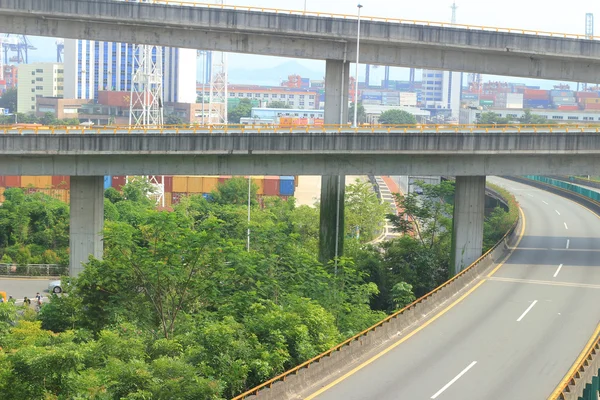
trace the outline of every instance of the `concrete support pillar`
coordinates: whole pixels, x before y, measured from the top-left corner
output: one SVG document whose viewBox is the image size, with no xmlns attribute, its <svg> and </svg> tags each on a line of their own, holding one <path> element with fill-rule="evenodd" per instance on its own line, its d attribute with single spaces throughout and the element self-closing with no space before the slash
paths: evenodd
<svg viewBox="0 0 600 400">
<path fill-rule="evenodd" d="M 451 260 L 453 263 L 453 269 L 452 271 L 455 275 L 478 259 L 482 254 L 485 198 L 485 184 L 486 180 L 485 176 L 457 176 L 456 180 L 452 240 L 452 251 Z"/>
<path fill-rule="evenodd" d="M 103 248 L 102 235 L 104 219 L 104 203 L 103 190 L 104 176 L 71 176 L 70 204 L 70 257 L 69 272 L 70 276 L 77 276 L 83 269 L 82 263 L 87 263 L 90 255 L 92 255 L 96 258 L 101 259 L 103 254 Z"/>
<path fill-rule="evenodd" d="M 321 262 L 325 263 L 343 254 L 344 230 L 344 209 L 345 175 L 336 176 L 322 176 L 320 208 L 320 227 L 319 258 Z M 346 124 L 348 120 L 349 62 L 326 60 L 324 124 Z"/>
</svg>

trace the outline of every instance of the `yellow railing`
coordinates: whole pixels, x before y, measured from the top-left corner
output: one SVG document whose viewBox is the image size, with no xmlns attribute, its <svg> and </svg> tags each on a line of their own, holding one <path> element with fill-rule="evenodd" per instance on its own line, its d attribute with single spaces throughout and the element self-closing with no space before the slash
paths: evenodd
<svg viewBox="0 0 600 400">
<path fill-rule="evenodd" d="M 361 16 L 361 20 L 380 22 L 396 23 L 449 28 L 455 28 L 496 32 L 525 34 L 539 36 L 544 36 L 579 39 L 591 39 L 596 40 L 600 38 L 596 36 L 591 37 L 581 34 L 550 32 L 549 31 L 525 29 L 496 27 L 480 25 L 462 24 L 454 24 L 446 22 L 439 22 L 382 17 L 379 17 Z M 262 12 L 291 15 L 298 15 L 319 17 L 345 19 L 357 19 L 356 15 L 341 14 L 337 13 L 307 11 L 290 9 L 282 9 L 262 7 L 241 6 L 191 2 L 172 0 L 152 0 L 152 3 L 177 6 L 198 7 L 220 9 Z M 135 0 L 124 0 L 133 2 Z"/>
<path fill-rule="evenodd" d="M 413 134 L 417 133 L 432 134 L 506 133 L 600 133 L 600 124 L 572 124 L 556 125 L 498 124 L 476 125 L 430 125 L 426 124 L 418 125 L 362 125 L 358 127 L 353 127 L 349 125 L 254 125 L 233 124 L 229 125 L 167 125 L 156 127 L 135 128 L 130 126 L 104 126 L 92 127 L 70 126 L 21 126 L 17 125 L 0 128 L 0 134 L 10 135 L 43 134 L 49 135 L 82 134 L 156 135 L 179 134 L 219 134 L 246 133 L 250 134 L 263 133 L 276 133 L 280 134 L 289 133 L 299 134 L 304 133 L 376 133 Z"/>
<path fill-rule="evenodd" d="M 280 375 L 275 377 L 268 381 L 239 395 L 231 400 L 242 400 L 249 396 L 257 394 L 260 390 L 269 388 L 275 383 L 279 381 L 285 381 L 286 377 L 298 373 L 301 369 L 310 368 L 310 365 L 315 363 L 348 345 L 354 341 L 357 340 L 385 324 L 394 318 L 417 305 L 441 290 L 459 278 L 473 268 L 487 256 L 511 234 L 518 224 L 518 219 L 507 233 L 489 250 L 468 267 L 435 289 L 396 312 L 387 317 L 383 320 L 334 347 L 319 355 Z"/>
</svg>

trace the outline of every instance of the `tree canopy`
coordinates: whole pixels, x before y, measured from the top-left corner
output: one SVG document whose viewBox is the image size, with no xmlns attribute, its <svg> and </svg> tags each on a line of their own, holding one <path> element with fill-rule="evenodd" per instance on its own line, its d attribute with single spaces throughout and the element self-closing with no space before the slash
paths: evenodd
<svg viewBox="0 0 600 400">
<path fill-rule="evenodd" d="M 416 124 L 416 119 L 414 115 L 407 112 L 403 110 L 391 109 L 393 110 L 388 110 L 382 113 L 379 118 L 379 123 L 387 125 L 411 125 Z"/>
<path fill-rule="evenodd" d="M 366 113 L 363 105 L 362 102 L 358 102 L 357 117 L 357 122 L 361 124 L 365 123 L 366 121 Z M 355 105 L 356 104 L 352 103 L 351 104 L 348 111 L 348 122 L 353 122 L 354 118 L 354 109 Z"/>
<path fill-rule="evenodd" d="M 241 119 L 242 118 L 247 118 L 251 116 L 252 107 L 252 103 L 250 99 L 245 98 L 240 100 L 239 104 L 234 108 L 228 112 L 228 123 L 239 124 Z"/>
</svg>

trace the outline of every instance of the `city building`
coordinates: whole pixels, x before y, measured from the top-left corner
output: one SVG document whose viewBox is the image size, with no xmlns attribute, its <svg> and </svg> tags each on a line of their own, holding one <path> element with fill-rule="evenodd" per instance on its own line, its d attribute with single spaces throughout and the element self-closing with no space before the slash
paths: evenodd
<svg viewBox="0 0 600 400">
<path fill-rule="evenodd" d="M 541 116 L 556 123 L 586 123 L 594 121 L 600 121 L 600 110 L 593 111 L 589 110 L 570 110 L 548 109 L 530 109 L 531 114 Z M 492 112 L 503 118 L 508 117 L 516 120 L 524 115 L 525 109 L 499 108 L 491 107 L 493 108 L 464 108 L 460 110 L 459 124 L 475 124 L 482 113 L 488 112 Z"/>
<path fill-rule="evenodd" d="M 424 108 L 430 110 L 448 110 L 452 118 L 459 119 L 459 114 L 461 102 L 462 80 L 463 73 L 458 72 L 454 72 L 434 70 L 428 70 L 424 69 L 423 72 L 421 85 L 422 97 L 422 103 Z"/>
<path fill-rule="evenodd" d="M 429 111 L 420 109 L 415 107 L 393 106 L 385 105 L 381 105 L 365 104 L 364 108 L 366 116 L 366 124 L 378 124 L 380 115 L 385 111 L 394 110 L 402 110 L 407 112 L 415 116 L 417 122 L 421 123 L 425 123 L 429 118 L 431 114 Z"/>
<path fill-rule="evenodd" d="M 382 90 L 365 89 L 360 92 L 360 100 L 364 106 L 368 104 L 373 105 L 404 106 L 415 107 L 417 106 L 417 93 L 413 92 L 403 92 L 394 90 L 380 91 Z"/>
<path fill-rule="evenodd" d="M 256 107 L 252 109 L 250 118 L 257 123 L 261 121 L 267 121 L 278 124 L 280 123 L 282 118 L 296 118 L 306 120 L 301 124 L 313 124 L 318 123 L 324 119 L 324 110 L 318 110 L 296 109 L 274 108 L 264 108 Z"/>
<path fill-rule="evenodd" d="M 35 113 L 36 109 L 36 99 L 38 96 L 45 97 L 63 97 L 64 73 L 62 63 L 34 63 L 32 64 L 22 64 L 18 66 L 19 85 L 17 91 L 17 112 L 22 113 Z"/>
<path fill-rule="evenodd" d="M 135 69 L 132 44 L 86 40 L 66 39 L 64 48 L 65 70 L 65 98 L 84 99 L 92 99 L 97 100 L 99 91 L 107 90 L 122 91 L 130 92 L 132 75 Z M 196 50 L 163 47 L 163 88 L 164 102 L 196 103 L 196 98 L 195 84 L 196 80 Z"/>
<path fill-rule="evenodd" d="M 311 110 L 315 110 L 319 109 L 319 96 L 317 91 L 313 89 L 301 88 L 277 87 L 250 85 L 228 85 L 229 99 L 240 99 L 245 98 L 258 100 L 260 106 L 267 106 L 273 102 L 283 102 L 294 109 Z M 210 93 L 210 89 L 207 84 L 204 88 L 206 99 Z M 200 96 L 202 93 L 202 86 L 198 84 L 197 91 Z"/>
<path fill-rule="evenodd" d="M 7 90 L 16 88 L 18 80 L 17 78 L 18 74 L 18 70 L 17 66 L 13 65 L 3 65 L 3 80 L 0 80 L 0 94 Z"/>
<path fill-rule="evenodd" d="M 90 122 L 96 125 L 129 125 L 130 92 L 124 91 L 98 91 L 98 99 L 64 99 L 44 97 L 37 97 L 36 108 L 37 114 L 40 118 L 47 112 L 51 112 L 59 119 L 71 119 L 76 118 L 83 122 Z M 203 120 L 203 111 L 207 119 L 209 112 L 209 104 L 189 103 L 165 102 L 164 107 L 165 123 L 168 124 L 175 120 L 187 124 L 201 124 Z"/>
</svg>

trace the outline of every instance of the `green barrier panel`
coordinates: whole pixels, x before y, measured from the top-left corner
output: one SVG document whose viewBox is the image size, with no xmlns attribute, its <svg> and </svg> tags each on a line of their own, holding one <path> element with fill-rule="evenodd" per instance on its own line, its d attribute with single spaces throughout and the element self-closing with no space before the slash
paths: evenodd
<svg viewBox="0 0 600 400">
<path fill-rule="evenodd" d="M 571 191 L 594 200 L 600 202 L 600 193 L 592 190 L 588 189 L 566 182 L 542 176 L 532 175 L 527 175 L 526 178 L 537 181 L 552 185 L 558 187 Z"/>
</svg>

